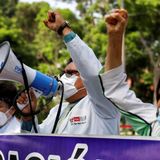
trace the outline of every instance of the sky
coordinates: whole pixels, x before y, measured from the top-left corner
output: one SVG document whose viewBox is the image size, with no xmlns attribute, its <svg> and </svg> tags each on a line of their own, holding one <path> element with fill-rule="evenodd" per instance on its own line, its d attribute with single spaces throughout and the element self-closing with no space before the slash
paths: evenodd
<svg viewBox="0 0 160 160">
<path fill-rule="evenodd" d="M 20 0 L 20 2 L 26 2 L 30 3 L 34 2 L 38 2 L 42 1 L 47 2 L 49 3 L 51 7 L 56 8 L 68 8 L 75 13 L 76 13 L 76 2 L 69 3 L 65 3 L 59 0 L 58 1 L 54 0 Z"/>
</svg>

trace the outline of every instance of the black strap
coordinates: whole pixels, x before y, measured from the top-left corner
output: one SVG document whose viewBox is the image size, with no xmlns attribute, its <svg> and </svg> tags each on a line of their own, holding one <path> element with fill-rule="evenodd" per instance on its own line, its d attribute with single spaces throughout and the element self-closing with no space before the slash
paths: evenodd
<svg viewBox="0 0 160 160">
<path fill-rule="evenodd" d="M 71 28 L 68 22 L 66 21 L 58 28 L 57 33 L 60 35 L 62 35 L 62 33 L 64 29 L 65 28 L 67 28 L 65 27 Z"/>
<path fill-rule="evenodd" d="M 61 97 L 58 109 L 57 114 L 56 116 L 54 125 L 51 133 L 55 133 L 56 128 L 58 123 L 61 111 L 63 99 L 64 91 L 64 87 L 63 82 L 59 80 L 59 81 L 61 84 L 60 88 L 61 86 Z"/>
<path fill-rule="evenodd" d="M 38 133 L 35 122 L 35 116 L 34 116 L 31 102 L 31 98 L 29 93 L 29 89 L 28 80 L 25 69 L 24 68 L 23 62 L 22 62 L 21 58 L 18 58 L 21 64 L 22 68 L 22 74 L 24 82 L 25 88 L 25 89 L 27 92 L 29 103 L 31 113 L 33 126 L 35 133 Z"/>
</svg>

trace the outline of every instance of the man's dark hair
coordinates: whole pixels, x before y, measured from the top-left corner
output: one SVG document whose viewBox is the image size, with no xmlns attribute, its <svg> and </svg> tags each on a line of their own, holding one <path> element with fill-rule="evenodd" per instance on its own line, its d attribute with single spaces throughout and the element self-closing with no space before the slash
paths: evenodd
<svg viewBox="0 0 160 160">
<path fill-rule="evenodd" d="M 71 63 L 72 62 L 73 62 L 72 58 L 69 58 L 69 59 L 66 64 L 67 65 Z M 60 77 L 64 74 L 64 70 L 62 70 L 60 74 Z"/>
<path fill-rule="evenodd" d="M 13 82 L 5 81 L 0 81 L 0 100 L 1 100 L 7 103 L 9 106 L 10 107 L 12 106 L 16 95 L 17 95 L 18 92 L 16 87 Z"/>
</svg>

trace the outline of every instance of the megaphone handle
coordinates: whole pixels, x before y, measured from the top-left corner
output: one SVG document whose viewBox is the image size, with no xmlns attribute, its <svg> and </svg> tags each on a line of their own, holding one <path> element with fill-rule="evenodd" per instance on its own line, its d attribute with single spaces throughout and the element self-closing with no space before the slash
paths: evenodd
<svg viewBox="0 0 160 160">
<path fill-rule="evenodd" d="M 17 103 L 17 107 L 22 111 L 29 103 L 29 100 L 26 100 L 28 101 L 24 104 Z M 42 95 L 42 92 L 34 88 L 33 87 L 33 91 L 37 99 Z"/>
</svg>

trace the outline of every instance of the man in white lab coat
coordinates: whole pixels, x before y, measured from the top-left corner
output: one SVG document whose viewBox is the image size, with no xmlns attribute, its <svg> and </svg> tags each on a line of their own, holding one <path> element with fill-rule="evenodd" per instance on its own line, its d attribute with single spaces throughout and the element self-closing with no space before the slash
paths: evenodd
<svg viewBox="0 0 160 160">
<path fill-rule="evenodd" d="M 64 84 L 64 97 L 67 102 L 62 104 L 62 111 L 56 128 L 54 133 L 59 134 L 89 135 L 115 135 L 119 134 L 119 129 L 120 115 L 117 109 L 103 94 L 103 89 L 100 80 L 98 76 L 99 72 L 102 68 L 102 66 L 91 49 L 82 41 L 78 35 L 74 33 L 69 25 L 58 12 L 48 12 L 48 19 L 44 21 L 45 25 L 50 29 L 56 32 L 63 37 L 63 39 L 70 53 L 73 62 L 69 63 L 64 69 L 64 73 L 61 77 L 61 79 Z M 40 133 L 52 133 L 54 123 L 58 107 L 58 105 L 50 110 L 48 117 L 43 121 L 43 123 L 37 126 Z M 19 103 L 23 103 L 23 99 L 25 102 L 25 94 L 19 98 Z M 27 121 L 23 124 L 27 123 Z M 31 98 L 34 99 L 34 97 Z M 25 129 L 25 127 L 22 128 Z"/>
</svg>

